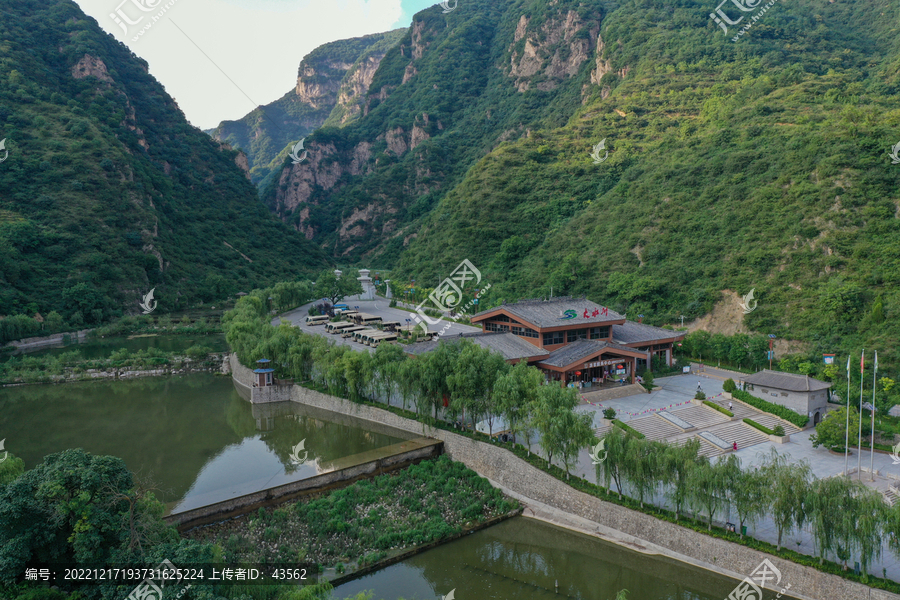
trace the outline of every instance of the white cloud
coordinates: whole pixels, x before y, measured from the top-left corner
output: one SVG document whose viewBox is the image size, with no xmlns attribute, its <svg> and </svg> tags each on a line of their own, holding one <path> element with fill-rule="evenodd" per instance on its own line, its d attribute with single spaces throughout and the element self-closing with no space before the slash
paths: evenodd
<svg viewBox="0 0 900 600">
<path fill-rule="evenodd" d="M 390 30 L 405 15 L 399 0 L 124 0 L 76 0 L 83 11 L 96 19 L 102 28 L 130 47 L 133 52 L 147 61 L 151 72 L 175 99 L 192 124 L 205 129 L 213 127 L 223 120 L 240 118 L 257 106 L 277 99 L 294 87 L 299 63 L 307 53 L 327 42 Z M 138 24 L 129 26 L 127 36 L 111 16 L 118 9 L 132 21 L 144 17 Z M 168 5 L 166 11 L 134 42 L 136 33 Z M 136 4 L 152 7 L 149 12 L 142 12 Z"/>
</svg>

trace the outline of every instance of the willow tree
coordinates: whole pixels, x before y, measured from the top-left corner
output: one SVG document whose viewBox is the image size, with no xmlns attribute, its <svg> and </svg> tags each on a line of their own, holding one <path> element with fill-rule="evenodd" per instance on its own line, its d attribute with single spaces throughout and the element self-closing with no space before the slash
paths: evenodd
<svg viewBox="0 0 900 600">
<path fill-rule="evenodd" d="M 613 481 L 616 485 L 618 497 L 622 497 L 622 474 L 625 463 L 627 450 L 627 434 L 617 427 L 612 427 L 603 437 L 605 456 L 596 467 L 597 481 L 603 480 L 608 494 Z"/>
<path fill-rule="evenodd" d="M 646 495 L 655 490 L 663 478 L 664 458 L 666 449 L 663 443 L 642 439 L 635 436 L 628 436 L 626 440 L 626 448 L 624 468 L 624 473 L 637 493 L 641 508 L 643 508 Z"/>
<path fill-rule="evenodd" d="M 756 468 L 745 470 L 741 469 L 739 457 L 731 453 L 729 460 L 737 466 L 737 471 L 726 479 L 728 496 L 738 515 L 740 531 L 740 538 L 743 539 L 743 529 L 745 525 L 752 525 L 767 513 L 770 503 L 769 484 L 765 476 Z"/>
<path fill-rule="evenodd" d="M 525 435 L 528 443 L 530 454 L 530 427 L 528 423 L 533 404 L 537 399 L 538 391 L 544 379 L 538 369 L 528 366 L 527 361 L 521 361 L 498 378 L 494 389 L 494 393 L 497 409 L 507 424 L 514 438 L 521 433 Z"/>
<path fill-rule="evenodd" d="M 808 496 L 805 502 L 809 513 L 808 517 L 819 554 L 819 563 L 823 565 L 826 554 L 836 550 L 841 526 L 841 520 L 845 519 L 843 501 L 851 496 L 852 482 L 844 477 L 830 477 L 825 479 L 815 480 L 810 487 Z"/>
<path fill-rule="evenodd" d="M 775 448 L 771 448 L 770 453 L 765 456 L 765 463 L 761 471 L 771 487 L 771 512 L 777 531 L 777 549 L 780 550 L 784 533 L 795 528 L 800 529 L 805 521 L 806 517 L 806 509 L 804 503 L 808 495 L 811 477 L 811 469 L 806 461 L 795 463 L 790 462 L 790 455 L 779 455 Z"/>
<path fill-rule="evenodd" d="M 699 464 L 696 468 L 691 470 L 688 481 L 690 502 L 693 507 L 704 509 L 708 516 L 708 529 L 711 530 L 712 522 L 716 513 L 723 506 L 726 492 L 726 478 L 725 473 L 726 463 L 723 459 L 715 463 L 708 462 Z"/>
<path fill-rule="evenodd" d="M 689 479 L 692 470 L 708 460 L 699 454 L 701 443 L 695 437 L 679 446 L 669 444 L 663 457 L 663 483 L 670 486 L 667 496 L 674 504 L 676 520 L 678 520 L 690 496 Z"/>
<path fill-rule="evenodd" d="M 888 514 L 887 507 L 880 492 L 856 482 L 854 494 L 855 511 L 857 515 L 854 537 L 855 545 L 858 550 L 863 579 L 863 583 L 868 582 L 868 574 L 867 570 L 872 561 L 881 557 L 883 544 L 882 535 Z"/>
</svg>

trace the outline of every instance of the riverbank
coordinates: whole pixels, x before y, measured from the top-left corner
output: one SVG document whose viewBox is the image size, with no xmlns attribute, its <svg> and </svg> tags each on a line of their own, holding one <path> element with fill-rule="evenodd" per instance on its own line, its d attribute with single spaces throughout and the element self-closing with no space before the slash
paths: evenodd
<svg viewBox="0 0 900 600">
<path fill-rule="evenodd" d="M 291 395 L 293 401 L 355 416 L 417 433 L 427 430 L 427 435 L 444 441 L 446 451 L 451 457 L 521 498 L 545 505 L 561 513 L 589 521 L 602 528 L 632 537 L 639 544 L 648 548 L 654 545 L 664 550 L 672 558 L 740 580 L 754 572 L 764 559 L 770 560 L 783 574 L 782 582 L 791 583 L 791 595 L 804 600 L 899 600 L 900 595 L 868 586 L 762 550 L 729 540 L 726 533 L 701 531 L 688 526 L 684 519 L 679 524 L 651 514 L 624 506 L 625 502 L 618 503 L 600 498 L 601 488 L 573 479 L 570 485 L 563 481 L 564 474 L 554 476 L 505 448 L 441 429 L 428 427 L 421 422 L 398 414 L 400 409 L 390 410 L 365 403 L 356 403 L 299 386 L 294 386 Z M 235 355 L 231 358 L 233 377 L 239 381 L 250 381 L 250 370 L 240 365 Z M 811 563 L 815 560 L 783 549 L 780 555 L 791 555 Z M 763 548 L 768 545 L 753 540 L 756 547 Z"/>
<path fill-rule="evenodd" d="M 229 370 L 228 353 L 212 353 L 207 347 L 195 346 L 184 352 L 166 352 L 155 349 L 134 352 L 118 351 L 109 359 L 85 360 L 77 349 L 59 356 L 37 357 L 26 357 L 0 363 L 0 387 L 50 383 L 65 383 L 85 381 L 130 379 L 144 377 L 168 376 L 204 372 L 227 374 Z"/>
</svg>

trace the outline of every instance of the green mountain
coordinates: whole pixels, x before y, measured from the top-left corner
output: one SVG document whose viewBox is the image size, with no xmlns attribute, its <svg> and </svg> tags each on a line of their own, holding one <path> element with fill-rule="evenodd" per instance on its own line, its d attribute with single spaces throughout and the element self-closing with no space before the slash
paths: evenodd
<svg viewBox="0 0 900 600">
<path fill-rule="evenodd" d="M 389 32 L 333 42 L 317 47 L 300 62 L 296 87 L 277 101 L 258 108 L 239 120 L 223 122 L 210 134 L 215 138 L 245 152 L 249 161 L 251 179 L 255 184 L 266 185 L 270 174 L 279 170 L 292 145 L 324 124 L 340 127 L 358 118 L 371 79 L 388 49 L 400 39 L 405 30 L 400 29 Z"/>
<path fill-rule="evenodd" d="M 4 3 L 0 31 L 0 140 L 6 140 L 0 163 L 0 315 L 57 311 L 72 325 L 93 324 L 117 315 L 138 312 L 141 297 L 154 287 L 159 309 L 164 312 L 306 273 L 324 262 L 324 254 L 274 218 L 259 202 L 255 188 L 247 177 L 244 155 L 226 148 L 188 123 L 174 101 L 148 72 L 147 64 L 106 33 L 71 0 L 10 0 Z"/>
<path fill-rule="evenodd" d="M 733 296 L 755 290 L 759 309 L 736 317 L 748 329 L 806 341 L 810 352 L 876 345 L 898 365 L 900 278 L 900 164 L 892 164 L 891 147 L 900 142 L 900 34 L 900 9 L 886 0 L 853 0 L 825 3 L 802 0 L 766 5 L 749 1 L 719 5 L 732 24 L 727 33 L 709 17 L 717 8 L 715 0 L 561 0 L 551 3 L 528 0 L 468 0 L 447 15 L 436 6 L 417 15 L 402 41 L 386 54 L 370 86 L 364 117 L 343 129 L 322 128 L 307 139 L 309 161 L 286 165 L 263 197 L 272 210 L 338 259 L 393 270 L 393 280 L 437 281 L 468 257 L 493 285 L 487 303 L 550 294 L 585 294 L 659 325 L 699 317 Z"/>
</svg>

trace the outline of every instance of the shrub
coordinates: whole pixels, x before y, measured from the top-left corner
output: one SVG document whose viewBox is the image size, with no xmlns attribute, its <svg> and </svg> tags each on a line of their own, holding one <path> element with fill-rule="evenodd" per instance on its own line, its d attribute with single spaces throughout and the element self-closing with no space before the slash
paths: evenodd
<svg viewBox="0 0 900 600">
<path fill-rule="evenodd" d="M 186 355 L 193 360 L 200 360 L 205 358 L 212 353 L 212 348 L 202 345 L 194 345 L 187 349 L 185 352 Z"/>
<path fill-rule="evenodd" d="M 749 418 L 744 418 L 743 421 L 747 424 L 751 426 L 768 435 L 774 435 L 774 430 L 769 429 L 766 427 Z"/>
<path fill-rule="evenodd" d="M 647 370 L 642 376 L 643 379 L 642 386 L 649 391 L 653 390 L 654 384 L 654 377 L 651 371 Z"/>
<path fill-rule="evenodd" d="M 733 417 L 734 415 L 731 411 L 719 405 L 707 400 L 703 400 L 703 404 L 720 412 L 728 416 L 729 417 Z"/>
<path fill-rule="evenodd" d="M 603 410 L 603 417 L 611 420 L 616 418 L 616 413 L 615 409 L 611 408 L 607 408 Z"/>
<path fill-rule="evenodd" d="M 783 426 L 779 424 L 774 427 L 772 431 L 774 435 L 779 436 L 786 436 L 785 431 Z"/>
<path fill-rule="evenodd" d="M 808 420 L 807 415 L 801 415 L 788 408 L 778 405 L 756 397 L 745 391 L 737 390 L 732 393 L 734 398 L 742 401 L 765 412 L 776 415 L 801 428 L 805 426 Z"/>
<path fill-rule="evenodd" d="M 695 399 L 699 400 L 703 400 L 707 399 L 705 394 L 702 390 L 698 390 L 694 398 Z"/>
<path fill-rule="evenodd" d="M 723 383 L 723 389 L 725 392 L 732 393 L 738 388 L 732 378 L 727 378 Z"/>
</svg>

